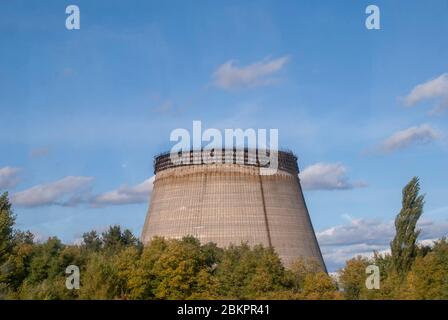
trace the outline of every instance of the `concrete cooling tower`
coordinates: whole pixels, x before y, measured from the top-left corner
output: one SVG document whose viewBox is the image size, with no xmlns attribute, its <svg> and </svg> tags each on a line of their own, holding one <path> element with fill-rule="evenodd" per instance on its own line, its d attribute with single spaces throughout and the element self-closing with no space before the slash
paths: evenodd
<svg viewBox="0 0 448 320">
<path fill-rule="evenodd" d="M 251 159 L 252 155 L 248 150 L 230 150 L 230 162 L 228 150 L 223 151 L 219 163 L 210 164 L 203 160 L 211 151 L 189 151 L 190 164 L 173 162 L 169 153 L 160 155 L 155 158 L 155 181 L 149 208 L 142 234 L 142 241 L 145 245 L 155 236 L 162 236 L 168 238 L 181 238 L 187 235 L 192 235 L 198 238 L 202 243 L 213 242 L 222 247 L 247 241 L 250 245 L 261 244 L 267 247 L 273 247 L 279 255 L 285 265 L 289 265 L 297 257 L 313 258 L 321 264 L 323 270 L 326 270 L 304 199 L 298 176 L 297 158 L 290 152 L 278 151 L 278 169 L 275 174 L 264 175 L 258 157 Z"/>
</svg>

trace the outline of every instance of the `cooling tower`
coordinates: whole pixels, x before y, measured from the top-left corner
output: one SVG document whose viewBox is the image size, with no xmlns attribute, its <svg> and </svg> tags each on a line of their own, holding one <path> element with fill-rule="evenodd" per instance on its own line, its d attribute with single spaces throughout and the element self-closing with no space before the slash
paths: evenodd
<svg viewBox="0 0 448 320">
<path fill-rule="evenodd" d="M 235 149 L 230 151 L 230 162 L 228 150 L 223 151 L 216 163 L 211 164 L 204 161 L 211 151 L 190 151 L 188 155 L 190 163 L 178 163 L 172 160 L 169 153 L 156 156 L 154 162 L 155 181 L 149 208 L 142 234 L 142 241 L 145 245 L 155 236 L 163 236 L 167 238 L 181 238 L 187 235 L 192 235 L 198 238 L 202 243 L 213 242 L 222 247 L 247 241 L 250 245 L 261 244 L 267 247 L 273 247 L 279 255 L 285 265 L 289 265 L 297 257 L 313 258 L 321 264 L 323 270 L 326 270 L 304 199 L 298 176 L 297 158 L 290 152 L 278 151 L 278 169 L 275 174 L 266 175 L 262 173 L 263 168 L 258 157 L 251 159 L 252 153 Z"/>
</svg>

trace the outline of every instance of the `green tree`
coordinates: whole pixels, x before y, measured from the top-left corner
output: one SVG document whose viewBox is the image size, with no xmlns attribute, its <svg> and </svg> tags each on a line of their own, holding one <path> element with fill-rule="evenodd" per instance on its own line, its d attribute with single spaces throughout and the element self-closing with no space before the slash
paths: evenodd
<svg viewBox="0 0 448 320">
<path fill-rule="evenodd" d="M 13 213 L 11 204 L 8 198 L 8 193 L 6 192 L 0 196 L 0 299 L 5 296 L 8 290 L 8 280 L 11 276 L 11 264 L 8 260 L 13 249 L 13 235 L 14 233 L 13 228 L 15 220 L 15 217 Z"/>
<path fill-rule="evenodd" d="M 302 292 L 304 285 L 306 276 L 309 274 L 314 274 L 323 271 L 320 265 L 317 260 L 313 259 L 306 259 L 301 257 L 292 262 L 292 263 L 287 271 L 287 276 L 289 281 L 289 285 L 294 292 Z"/>
<path fill-rule="evenodd" d="M 339 280 L 343 289 L 344 297 L 349 300 L 356 300 L 360 299 L 365 288 L 366 272 L 365 274 L 366 267 L 370 264 L 367 258 L 359 256 L 358 257 L 351 259 L 347 261 L 345 266 L 340 272 L 340 276 Z"/>
<path fill-rule="evenodd" d="M 83 238 L 83 242 L 82 247 L 89 251 L 98 251 L 101 249 L 102 245 L 102 241 L 97 231 L 93 230 L 92 231 L 84 233 L 82 237 Z"/>
<path fill-rule="evenodd" d="M 126 229 L 122 232 L 120 225 L 109 226 L 109 228 L 107 231 L 102 233 L 102 240 L 104 249 L 109 250 L 119 250 L 126 246 L 131 246 L 140 245 L 138 239 L 134 236 L 130 230 Z"/>
<path fill-rule="evenodd" d="M 392 258 L 390 254 L 388 253 L 379 253 L 378 251 L 374 251 L 372 261 L 373 259 L 373 264 L 379 267 L 380 274 L 382 279 L 383 279 L 387 278 L 390 273 L 394 272 L 392 266 Z"/>
<path fill-rule="evenodd" d="M 8 288 L 11 297 L 15 296 L 24 280 L 29 276 L 30 266 L 34 250 L 33 235 L 29 232 L 19 232 L 21 231 L 15 233 L 13 241 L 13 249 L 7 260 L 3 265 L 4 281 Z"/>
<path fill-rule="evenodd" d="M 155 264 L 165 252 L 168 246 L 168 241 L 161 237 L 154 237 L 150 243 L 144 248 L 140 258 L 133 272 L 129 275 L 128 284 L 130 291 L 130 299 L 154 299 L 154 288 L 158 285 L 159 281 L 153 271 Z"/>
<path fill-rule="evenodd" d="M 60 253 L 64 247 L 61 241 L 56 237 L 50 237 L 47 241 L 41 244 L 37 244 L 35 247 L 34 252 L 30 266 L 30 273 L 27 279 L 31 284 L 35 284 L 43 281 L 46 279 L 50 279 L 54 278 L 58 274 L 63 274 L 66 266 L 62 266 L 60 263 L 59 258 Z"/>
<path fill-rule="evenodd" d="M 86 264 L 85 269 L 82 273 L 81 278 L 79 297 L 82 299 L 92 299 L 96 300 L 115 299 L 117 292 L 116 293 L 114 281 L 117 277 L 117 270 L 113 269 L 112 257 L 101 252 L 92 252 L 89 256 L 89 258 Z"/>
<path fill-rule="evenodd" d="M 15 217 L 12 210 L 12 206 L 8 198 L 8 193 L 6 192 L 0 196 L 0 266 L 6 261 L 12 249 L 13 245 L 13 236 L 14 238 L 13 229 L 15 221 Z"/>
<path fill-rule="evenodd" d="M 153 292 L 156 299 L 189 299 L 193 297 L 199 297 L 204 290 L 211 290 L 211 269 L 205 264 L 205 256 L 202 251 L 198 240 L 190 237 L 187 237 L 182 240 L 168 240 L 168 244 L 159 258 L 153 265 L 152 273 L 157 281 L 154 282 L 154 288 Z M 211 291 L 209 295 L 214 295 Z"/>
<path fill-rule="evenodd" d="M 113 225 L 115 226 L 110 226 L 108 230 L 102 233 L 102 239 L 104 246 L 105 249 L 115 249 L 123 244 L 122 241 L 122 236 L 121 227 L 117 225 Z"/>
<path fill-rule="evenodd" d="M 31 255 L 31 260 L 26 268 L 26 277 L 20 286 L 17 291 L 18 298 L 23 299 L 76 299 L 78 296 L 78 290 L 67 290 L 65 284 L 66 276 L 65 271 L 67 266 L 73 264 L 78 266 L 82 266 L 84 262 L 81 256 L 81 250 L 78 246 L 68 245 L 63 245 L 61 241 L 55 237 L 50 237 L 47 241 L 41 244 L 33 244 Z M 22 262 L 24 258 L 17 254 L 16 259 L 21 259 L 17 262 Z M 16 246 L 22 250 L 26 248 L 26 243 L 21 246 Z M 22 265 L 16 262 L 16 265 Z"/>
<path fill-rule="evenodd" d="M 305 276 L 303 288 L 302 295 L 304 299 L 313 300 L 337 300 L 342 299 L 342 295 L 337 291 L 337 286 L 331 277 L 324 272 L 320 271 L 316 273 L 309 273 Z"/>
<path fill-rule="evenodd" d="M 392 265 L 396 273 L 402 277 L 404 277 L 411 268 L 413 262 L 417 254 L 417 250 L 416 241 L 421 230 L 416 230 L 416 224 L 422 213 L 424 202 L 424 196 L 419 194 L 420 188 L 419 179 L 415 176 L 404 188 L 402 194 L 402 208 L 395 220 L 396 235 L 391 243 L 391 247 Z"/>
<path fill-rule="evenodd" d="M 435 243 L 432 251 L 424 256 L 417 257 L 411 270 L 407 276 L 405 285 L 401 297 L 407 299 L 448 299 L 448 242 L 446 238 L 443 238 Z"/>
<path fill-rule="evenodd" d="M 280 259 L 274 250 L 258 245 L 252 247 L 244 243 L 238 246 L 230 245 L 224 252 L 221 261 L 216 269 L 216 273 L 219 283 L 219 292 L 222 297 L 237 299 L 248 299 L 263 296 L 269 291 L 274 291 L 281 290 L 286 282 L 285 271 Z"/>
<path fill-rule="evenodd" d="M 80 299 L 95 299 L 99 300 L 108 299 L 126 299 L 130 298 L 129 280 L 140 258 L 140 253 L 138 249 L 134 247 L 127 247 L 113 255 L 106 252 L 91 252 L 88 259 L 85 264 L 85 268 L 82 272 L 81 277 L 81 283 L 79 293 Z"/>
</svg>

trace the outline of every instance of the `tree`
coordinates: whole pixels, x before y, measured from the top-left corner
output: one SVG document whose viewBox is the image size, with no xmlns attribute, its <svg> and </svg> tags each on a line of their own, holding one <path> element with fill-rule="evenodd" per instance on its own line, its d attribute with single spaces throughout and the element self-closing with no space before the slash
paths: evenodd
<svg viewBox="0 0 448 320">
<path fill-rule="evenodd" d="M 102 241 L 105 249 L 110 250 L 117 250 L 121 249 L 126 246 L 131 246 L 140 245 L 140 244 L 136 237 L 132 233 L 129 229 L 125 229 L 122 233 L 120 225 L 109 226 L 109 228 L 107 231 L 102 233 Z"/>
<path fill-rule="evenodd" d="M 251 299 L 263 296 L 270 291 L 277 291 L 283 288 L 285 281 L 285 271 L 280 259 L 273 249 L 268 248 L 258 245 L 251 247 L 248 244 L 244 243 L 238 246 L 230 245 L 224 252 L 221 260 L 216 269 L 216 275 L 219 282 L 219 293 L 222 297 L 234 299 Z"/>
<path fill-rule="evenodd" d="M 133 234 L 129 229 L 125 229 L 121 237 L 121 241 L 124 246 L 137 246 L 139 245 L 139 241 Z"/>
<path fill-rule="evenodd" d="M 208 299 L 217 298 L 217 281 L 213 276 L 214 268 L 220 249 L 214 252 L 214 245 L 208 244 L 202 247 L 198 239 L 189 236 L 179 240 L 166 240 L 156 236 L 144 249 L 139 260 L 131 266 L 132 271 L 126 272 L 128 293 L 128 297 L 132 299 Z"/>
<path fill-rule="evenodd" d="M 379 253 L 376 249 L 373 253 L 373 264 L 379 267 L 379 271 L 381 276 L 381 280 L 387 278 L 390 273 L 394 272 L 393 268 L 392 267 L 392 259 L 390 254 L 388 253 Z"/>
<path fill-rule="evenodd" d="M 85 267 L 81 272 L 81 283 L 79 293 L 80 299 L 129 299 L 131 294 L 129 284 L 129 280 L 135 271 L 135 267 L 140 258 L 140 253 L 137 247 L 126 247 L 116 253 L 115 255 L 111 255 L 106 252 L 90 252 L 88 259 L 85 263 Z"/>
<path fill-rule="evenodd" d="M 115 226 L 110 226 L 108 230 L 102 233 L 102 238 L 105 250 L 106 249 L 114 249 L 121 245 L 122 245 L 122 236 L 121 227 L 117 225 L 113 225 Z"/>
<path fill-rule="evenodd" d="M 252 249 L 255 256 L 259 263 L 255 267 L 253 274 L 247 284 L 247 293 L 249 297 L 257 298 L 268 292 L 275 292 L 281 290 L 285 282 L 285 269 L 279 257 L 272 248 L 265 248 L 261 246 L 256 246 Z"/>
<path fill-rule="evenodd" d="M 303 288 L 302 295 L 304 299 L 313 300 L 337 300 L 342 299 L 342 295 L 337 291 L 337 287 L 335 283 L 327 273 L 320 271 L 316 273 L 309 273 L 305 276 Z"/>
<path fill-rule="evenodd" d="M 422 213 L 424 202 L 424 196 L 419 194 L 420 188 L 419 179 L 415 176 L 404 188 L 402 194 L 402 208 L 395 220 L 396 235 L 391 243 L 391 247 L 392 265 L 396 273 L 402 277 L 404 277 L 411 268 L 417 253 L 416 241 L 421 230 L 416 230 L 416 224 Z"/>
<path fill-rule="evenodd" d="M 117 298 L 125 299 L 129 299 L 132 295 L 132 289 L 129 281 L 136 269 L 141 255 L 141 250 L 136 245 L 127 247 L 119 253 L 116 259 L 114 259 L 112 263 L 114 268 L 116 271 L 114 282 L 114 290 L 116 293 Z"/>
<path fill-rule="evenodd" d="M 209 267 L 214 269 L 221 260 L 223 255 L 224 249 L 218 247 L 215 243 L 210 242 L 201 246 L 201 250 L 203 255 L 204 255 L 206 265 Z"/>
<path fill-rule="evenodd" d="M 33 236 L 29 231 L 25 232 L 19 231 L 15 233 L 13 243 L 13 249 L 6 262 L 4 263 L 2 268 L 5 282 L 12 296 L 16 293 L 23 282 L 29 275 L 31 261 L 33 256 L 34 249 Z"/>
<path fill-rule="evenodd" d="M 30 274 L 27 279 L 31 284 L 36 284 L 45 280 L 54 278 L 57 274 L 63 274 L 66 266 L 62 266 L 59 260 L 60 254 L 64 247 L 61 241 L 56 237 L 51 237 L 44 243 L 36 245 L 35 249 L 30 266 Z"/>
<path fill-rule="evenodd" d="M 346 299 L 351 300 L 356 300 L 360 299 L 365 288 L 366 272 L 365 274 L 366 267 L 370 264 L 368 260 L 364 257 L 358 256 L 358 257 L 351 259 L 347 261 L 345 266 L 340 272 L 340 278 L 339 280 L 344 291 L 344 295 Z"/>
<path fill-rule="evenodd" d="M 287 275 L 290 282 L 290 285 L 294 292 L 299 292 L 303 290 L 305 279 L 307 275 L 313 273 L 317 273 L 323 271 L 318 261 L 314 259 L 306 259 L 301 257 L 292 262 L 291 267 L 287 271 Z"/>
<path fill-rule="evenodd" d="M 8 198 L 8 193 L 6 192 L 0 196 L 0 266 L 6 261 L 12 249 L 13 245 L 14 231 L 13 229 L 15 221 L 15 217 L 12 210 L 12 206 Z"/>
<path fill-rule="evenodd" d="M 411 271 L 408 273 L 405 284 L 402 297 L 408 299 L 448 299 L 448 242 L 446 238 L 443 238 L 435 243 L 432 251 L 424 256 L 417 257 Z"/>
<path fill-rule="evenodd" d="M 8 279 L 11 275 L 11 263 L 8 263 L 13 247 L 14 230 L 13 229 L 15 218 L 8 197 L 8 193 L 6 192 L 0 196 L 0 299 L 2 299 L 8 290 Z"/>
<path fill-rule="evenodd" d="M 102 243 L 102 242 L 99 235 L 94 229 L 93 231 L 87 232 L 83 234 L 83 248 L 84 248 L 90 251 L 97 251 L 101 249 Z"/>
<path fill-rule="evenodd" d="M 0 299 L 314 299 L 431 299 L 448 299 L 448 242 L 446 238 L 436 241 L 433 246 L 416 246 L 419 231 L 414 229 L 423 209 L 423 196 L 419 195 L 419 182 L 415 177 L 403 190 L 403 207 L 395 221 L 397 233 L 391 244 L 392 254 L 380 254 L 376 251 L 371 259 L 359 257 L 349 260 L 340 272 L 339 282 L 345 292 L 340 292 L 335 281 L 323 271 L 317 261 L 299 259 L 286 269 L 275 251 L 262 245 L 250 246 L 246 243 L 219 249 L 215 243 L 201 244 L 197 238 L 190 236 L 178 240 L 156 237 L 144 248 L 134 235 L 126 228 L 123 232 L 120 226 L 112 226 L 100 236 L 94 230 L 83 235 L 84 245 L 65 245 L 55 236 L 42 243 L 34 243 L 32 233 L 14 230 L 15 217 L 6 193 L 0 196 Z M 69 290 L 65 287 L 66 267 L 72 264 L 79 266 L 81 274 L 81 290 Z M 380 290 L 366 290 L 366 267 L 371 264 L 379 266 L 381 279 Z"/>
<path fill-rule="evenodd" d="M 80 299 L 93 299 L 97 300 L 112 299 L 116 298 L 117 293 L 115 289 L 117 287 L 115 281 L 117 278 L 117 271 L 113 266 L 112 260 L 116 258 L 116 257 L 99 252 L 92 252 L 90 255 L 80 279 L 81 281 L 79 295 Z"/>
<path fill-rule="evenodd" d="M 206 266 L 205 259 L 205 255 L 202 253 L 199 240 L 188 237 L 181 240 L 168 240 L 164 251 L 154 263 L 152 267 L 152 274 L 156 280 L 152 283 L 154 287 L 153 292 L 156 299 L 190 299 L 193 295 L 197 299 L 204 290 L 212 296 L 213 296 L 211 277 L 211 269 Z"/>
<path fill-rule="evenodd" d="M 164 253 L 168 245 L 168 241 L 161 237 L 154 237 L 150 243 L 144 248 L 139 261 L 137 263 L 136 267 L 130 275 L 128 281 L 128 285 L 130 288 L 130 299 L 154 299 L 154 289 L 157 285 L 159 281 L 156 277 L 153 271 L 154 265 Z"/>
</svg>

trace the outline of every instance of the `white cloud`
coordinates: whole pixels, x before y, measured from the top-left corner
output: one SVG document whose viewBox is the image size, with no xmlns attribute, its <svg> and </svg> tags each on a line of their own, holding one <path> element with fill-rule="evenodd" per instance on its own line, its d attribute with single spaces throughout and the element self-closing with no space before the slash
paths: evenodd
<svg viewBox="0 0 448 320">
<path fill-rule="evenodd" d="M 281 70 L 288 61 L 290 57 L 284 56 L 276 59 L 266 59 L 241 67 L 237 66 L 237 62 L 233 60 L 228 61 L 219 67 L 213 74 L 213 81 L 216 86 L 223 89 L 247 88 L 257 86 L 270 84 L 276 81 L 270 76 Z"/>
<path fill-rule="evenodd" d="M 419 238 L 422 239 L 437 239 L 446 236 L 448 236 L 448 221 L 439 221 L 422 219 L 418 224 L 417 227 L 421 229 L 421 232 Z"/>
<path fill-rule="evenodd" d="M 324 246 L 334 246 L 362 244 L 369 245 L 387 245 L 391 241 L 395 234 L 394 221 L 383 222 L 380 220 L 370 219 L 351 219 L 347 225 L 340 225 L 326 229 L 317 233 L 316 235 L 320 244 Z M 423 219 L 417 223 L 417 228 L 421 230 L 420 239 L 433 239 L 442 237 L 448 235 L 448 221 L 435 221 Z"/>
<path fill-rule="evenodd" d="M 365 184 L 360 182 L 354 183 L 349 182 L 346 172 L 348 171 L 343 165 L 330 163 L 319 163 L 306 167 L 303 171 L 298 174 L 301 181 L 302 188 L 306 190 L 337 190 L 352 189 L 352 188 L 365 186 Z"/>
<path fill-rule="evenodd" d="M 112 191 L 97 195 L 90 200 L 91 205 L 95 207 L 102 207 L 108 205 L 119 205 L 139 203 L 144 203 L 148 202 L 150 194 L 153 188 L 154 176 L 150 178 L 137 185 L 129 187 L 130 186 L 124 186 Z"/>
<path fill-rule="evenodd" d="M 389 252 L 389 246 L 395 234 L 394 222 L 390 221 L 384 222 L 380 220 L 370 219 L 351 219 L 348 224 L 335 226 L 316 233 L 321 249 L 329 270 L 334 270 L 343 266 L 345 261 L 358 255 L 371 257 L 375 249 L 381 253 Z M 434 240 L 448 235 L 448 221 L 442 220 L 435 221 L 427 220 L 420 220 L 417 226 L 421 231 L 419 238 L 419 243 L 426 245 L 431 244 Z"/>
<path fill-rule="evenodd" d="M 381 253 L 388 252 L 388 245 L 377 245 L 357 244 L 346 246 L 334 247 L 336 246 L 328 247 L 322 246 L 321 248 L 324 259 L 328 270 L 333 271 L 337 270 L 343 267 L 346 261 L 357 256 L 372 257 L 373 255 L 373 251 L 377 251 Z"/>
<path fill-rule="evenodd" d="M 382 151 L 387 152 L 392 152 L 399 149 L 403 149 L 410 146 L 415 145 L 422 145 L 430 143 L 435 140 L 438 139 L 439 135 L 436 131 L 427 124 L 423 124 L 423 125 L 411 127 L 401 131 L 395 133 L 384 141 L 381 146 Z"/>
<path fill-rule="evenodd" d="M 53 205 L 68 206 L 75 206 L 81 204 L 89 204 L 93 207 L 103 207 L 111 205 L 120 205 L 136 203 L 147 203 L 153 187 L 154 176 L 135 186 L 124 186 L 112 191 L 93 196 L 91 190 L 93 177 L 79 177 L 69 176 L 60 180 L 45 184 L 35 186 L 23 191 L 15 193 L 12 197 L 12 201 L 15 205 L 25 207 L 33 207 Z"/>
<path fill-rule="evenodd" d="M 347 225 L 340 225 L 326 229 L 316 234 L 320 244 L 325 246 L 342 245 L 353 245 L 357 244 L 376 245 L 381 245 L 388 244 L 394 234 L 394 227 L 392 222 L 384 223 L 378 220 L 355 219 L 351 219 Z"/>
<path fill-rule="evenodd" d="M 448 107 L 448 73 L 444 73 L 438 77 L 418 85 L 414 87 L 411 91 L 404 99 L 405 104 L 408 106 L 412 106 L 422 101 L 432 99 L 439 99 L 439 104 L 430 112 L 434 114 L 440 112 L 444 109 Z"/>
<path fill-rule="evenodd" d="M 91 187 L 93 177 L 73 176 L 67 176 L 65 178 L 45 184 L 37 185 L 26 190 L 14 194 L 11 201 L 16 205 L 26 207 L 34 207 L 50 205 L 73 206 L 83 202 Z"/>
<path fill-rule="evenodd" d="M 6 167 L 0 168 L 0 190 L 4 189 L 13 188 L 19 183 L 19 175 L 20 169 L 7 166 Z"/>
</svg>

